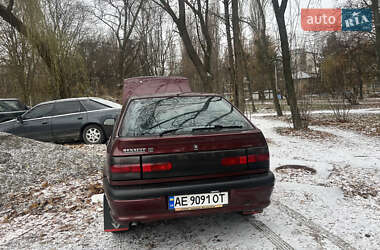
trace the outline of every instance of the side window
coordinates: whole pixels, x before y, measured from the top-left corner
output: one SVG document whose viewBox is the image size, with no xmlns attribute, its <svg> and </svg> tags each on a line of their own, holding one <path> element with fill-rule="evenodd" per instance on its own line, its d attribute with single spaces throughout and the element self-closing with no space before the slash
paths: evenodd
<svg viewBox="0 0 380 250">
<path fill-rule="evenodd" d="M 5 103 L 4 105 L 0 100 L 0 112 L 7 112 L 8 111 L 6 105 L 5 107 Z"/>
<path fill-rule="evenodd" d="M 27 120 L 28 119 L 33 119 L 45 117 L 51 115 L 53 108 L 54 103 L 49 103 L 51 104 L 43 104 L 36 107 L 32 109 L 23 116 L 23 119 Z"/>
<path fill-rule="evenodd" d="M 104 109 L 109 108 L 108 106 L 102 104 L 92 100 L 85 100 L 81 101 L 81 102 L 87 111 L 92 111 Z"/>
<path fill-rule="evenodd" d="M 5 101 L 0 101 L 0 111 L 5 112 L 20 111 L 25 109 L 25 105 L 24 107 L 19 101 L 15 100 L 3 100 Z"/>
<path fill-rule="evenodd" d="M 79 101 L 68 101 L 66 102 L 56 102 L 55 105 L 53 113 L 53 116 L 60 115 L 62 115 L 74 113 L 78 113 L 82 111 L 81 104 L 80 105 Z"/>
</svg>

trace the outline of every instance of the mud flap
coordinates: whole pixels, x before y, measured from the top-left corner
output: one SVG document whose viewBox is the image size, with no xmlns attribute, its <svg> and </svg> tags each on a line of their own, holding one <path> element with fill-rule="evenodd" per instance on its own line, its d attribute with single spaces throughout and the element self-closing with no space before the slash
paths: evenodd
<svg viewBox="0 0 380 250">
<path fill-rule="evenodd" d="M 104 223 L 104 231 L 107 232 L 120 232 L 129 230 L 129 225 L 121 225 L 114 221 L 110 213 L 110 208 L 107 200 L 105 194 L 103 197 L 103 205 Z"/>
</svg>

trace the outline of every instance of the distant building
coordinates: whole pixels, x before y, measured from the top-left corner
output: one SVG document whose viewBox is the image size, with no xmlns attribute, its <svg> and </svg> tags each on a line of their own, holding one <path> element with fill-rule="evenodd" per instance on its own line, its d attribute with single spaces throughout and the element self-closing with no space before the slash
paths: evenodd
<svg viewBox="0 0 380 250">
<path fill-rule="evenodd" d="M 309 52 L 304 49 L 296 49 L 291 52 L 292 57 L 292 61 L 293 77 L 297 94 L 300 95 L 309 94 L 312 92 L 313 88 L 316 83 L 319 67 L 317 60 L 318 56 L 315 53 Z"/>
</svg>

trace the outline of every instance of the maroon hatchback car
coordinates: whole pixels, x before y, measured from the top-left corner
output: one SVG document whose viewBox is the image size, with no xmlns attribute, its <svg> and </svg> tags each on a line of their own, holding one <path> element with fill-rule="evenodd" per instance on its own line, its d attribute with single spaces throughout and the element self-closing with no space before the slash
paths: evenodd
<svg viewBox="0 0 380 250">
<path fill-rule="evenodd" d="M 248 214 L 259 213 L 270 204 L 270 198 L 274 184 L 274 175 L 269 169 L 269 155 L 267 143 L 261 131 L 254 126 L 251 122 L 230 103 L 221 96 L 213 94 L 180 93 L 130 97 L 124 105 L 107 148 L 107 162 L 104 169 L 104 230 L 113 232 L 128 230 L 131 223 L 135 223 L 213 213 L 240 212 Z"/>
</svg>

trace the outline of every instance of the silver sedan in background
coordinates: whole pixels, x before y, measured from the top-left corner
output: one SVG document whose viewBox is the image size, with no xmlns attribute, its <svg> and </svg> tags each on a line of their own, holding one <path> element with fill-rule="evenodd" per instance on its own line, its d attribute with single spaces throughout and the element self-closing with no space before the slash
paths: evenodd
<svg viewBox="0 0 380 250">
<path fill-rule="evenodd" d="M 38 104 L 22 115 L 13 120 L 8 121 L 0 124 L 0 132 L 4 132 L 24 137 L 42 141 L 62 142 L 75 141 L 83 141 L 88 144 L 97 144 L 104 143 L 112 133 L 113 126 L 121 110 L 121 105 L 104 99 L 93 97 L 85 97 L 81 98 L 76 98 L 56 100 Z"/>
</svg>

